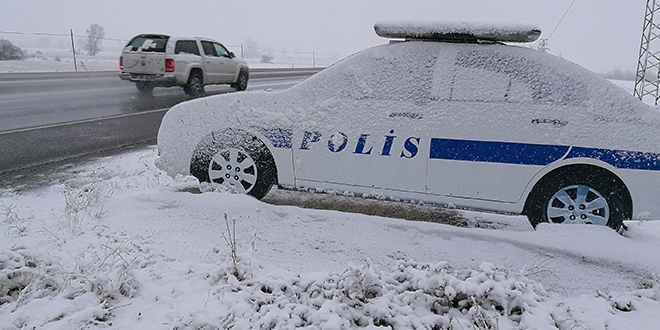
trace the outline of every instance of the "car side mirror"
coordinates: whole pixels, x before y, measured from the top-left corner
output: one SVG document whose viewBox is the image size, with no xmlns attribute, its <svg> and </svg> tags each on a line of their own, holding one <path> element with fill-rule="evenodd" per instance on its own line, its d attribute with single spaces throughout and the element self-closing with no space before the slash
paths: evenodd
<svg viewBox="0 0 660 330">
<path fill-rule="evenodd" d="M 229 52 L 229 58 L 235 58 L 235 54 L 233 52 Z"/>
</svg>

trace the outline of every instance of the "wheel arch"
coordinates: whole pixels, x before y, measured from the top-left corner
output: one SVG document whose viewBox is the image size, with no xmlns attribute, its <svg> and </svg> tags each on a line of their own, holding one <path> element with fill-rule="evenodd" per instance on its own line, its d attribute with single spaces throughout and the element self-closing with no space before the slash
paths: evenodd
<svg viewBox="0 0 660 330">
<path fill-rule="evenodd" d="M 202 83 L 204 84 L 205 78 L 204 71 L 201 67 L 195 66 L 196 67 L 191 67 L 189 71 L 188 70 L 188 75 L 185 80 L 186 82 L 187 83 L 192 75 L 195 74 L 199 73 L 200 78 L 202 79 Z"/>
<path fill-rule="evenodd" d="M 241 73 L 245 72 L 245 75 L 246 73 L 248 80 L 250 76 L 250 72 L 249 67 L 245 66 L 239 66 L 239 69 L 237 74 L 237 78 Z"/>
<path fill-rule="evenodd" d="M 273 173 L 269 176 L 272 180 L 272 185 L 279 185 L 278 175 L 279 171 L 272 151 L 267 139 L 261 134 L 254 131 L 236 128 L 223 128 L 225 129 L 215 130 L 203 136 L 195 146 L 191 155 L 189 167 L 190 173 L 194 173 L 195 170 L 200 171 L 195 167 L 200 163 L 193 160 L 206 157 L 210 154 L 227 146 L 236 145 L 243 143 L 253 146 L 255 151 L 264 156 L 269 160 L 269 168 L 273 168 Z M 201 151 L 210 151 L 203 155 Z"/>
<path fill-rule="evenodd" d="M 566 177 L 578 173 L 592 177 L 604 183 L 612 184 L 612 193 L 620 197 L 623 204 L 624 219 L 631 219 L 633 214 L 633 203 L 631 193 L 621 178 L 610 170 L 600 166 L 592 164 L 576 163 L 578 164 L 567 164 L 553 169 L 542 175 L 535 183 L 527 195 L 523 208 L 522 215 L 527 215 L 533 206 L 532 204 L 536 196 L 540 194 L 546 183 L 554 181 L 561 177 Z"/>
</svg>

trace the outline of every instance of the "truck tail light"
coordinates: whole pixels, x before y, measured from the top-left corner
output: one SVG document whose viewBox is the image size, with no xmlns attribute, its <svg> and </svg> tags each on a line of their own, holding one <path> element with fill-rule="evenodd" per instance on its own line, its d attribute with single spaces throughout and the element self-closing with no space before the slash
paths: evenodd
<svg viewBox="0 0 660 330">
<path fill-rule="evenodd" d="M 174 60 L 172 59 L 165 59 L 165 71 L 168 72 L 174 72 Z"/>
<path fill-rule="evenodd" d="M 120 70 L 123 70 L 124 66 L 123 68 L 123 58 L 124 57 L 120 56 L 119 61 L 119 66 Z"/>
</svg>

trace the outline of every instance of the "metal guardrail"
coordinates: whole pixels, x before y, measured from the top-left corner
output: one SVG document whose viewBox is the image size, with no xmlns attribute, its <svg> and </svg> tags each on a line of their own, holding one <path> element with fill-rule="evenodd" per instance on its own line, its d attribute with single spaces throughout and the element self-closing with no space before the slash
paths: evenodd
<svg viewBox="0 0 660 330">
<path fill-rule="evenodd" d="M 94 71 L 62 72 L 35 72 L 13 73 L 0 73 L 0 81 L 12 81 L 35 80 L 60 79 L 91 78 L 118 77 L 120 70 L 114 71 Z M 319 72 L 325 68 L 250 68 L 250 78 L 288 77 L 303 76 L 313 74 Z"/>
</svg>

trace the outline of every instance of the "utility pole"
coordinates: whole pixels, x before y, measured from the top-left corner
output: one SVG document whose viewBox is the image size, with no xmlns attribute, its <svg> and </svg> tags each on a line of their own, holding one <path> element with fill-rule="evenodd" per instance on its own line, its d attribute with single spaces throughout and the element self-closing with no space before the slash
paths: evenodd
<svg viewBox="0 0 660 330">
<path fill-rule="evenodd" d="M 654 22 L 654 17 L 656 13 L 660 12 L 660 6 L 656 4 L 656 0 L 647 0 L 643 29 L 639 54 L 635 84 L 634 96 L 642 100 L 646 96 L 652 96 L 654 99 L 654 104 L 658 105 L 660 98 L 660 41 L 660 26 Z"/>
<path fill-rule="evenodd" d="M 71 40 L 73 56 L 75 72 L 76 71 L 77 73 L 76 51 L 75 53 L 75 49 L 74 38 L 73 33 L 71 28 L 70 30 Z"/>
</svg>

